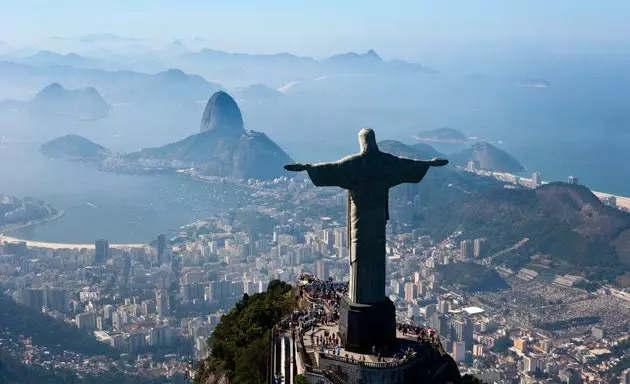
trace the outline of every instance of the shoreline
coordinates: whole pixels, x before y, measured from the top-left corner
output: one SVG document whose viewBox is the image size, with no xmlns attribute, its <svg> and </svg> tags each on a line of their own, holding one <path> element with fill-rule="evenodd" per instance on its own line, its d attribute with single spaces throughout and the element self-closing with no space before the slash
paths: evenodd
<svg viewBox="0 0 630 384">
<path fill-rule="evenodd" d="M 56 220 L 64 216 L 66 212 L 60 209 L 59 209 L 55 215 L 51 215 L 41 219 L 33 220 L 20 224 L 7 224 L 3 226 L 0 226 L 0 234 L 13 232 L 22 229 L 46 223 L 52 221 Z M 49 212 L 51 212 L 51 207 L 46 206 Z"/>
<path fill-rule="evenodd" d="M 14 242 L 25 242 L 28 247 L 44 248 L 53 249 L 72 249 L 76 250 L 85 249 L 95 249 L 95 244 L 79 244 L 61 243 L 49 242 L 35 241 L 20 239 L 8 236 L 3 233 L 0 233 L 0 244 L 5 242 L 9 243 Z M 147 245 L 144 244 L 109 244 L 110 248 L 120 249 L 124 249 L 143 248 Z"/>
<path fill-rule="evenodd" d="M 46 223 L 60 218 L 64 216 L 66 212 L 60 209 L 56 215 L 47 217 L 39 220 L 30 221 L 26 223 L 0 226 L 0 244 L 14 242 L 26 242 L 27 246 L 31 247 L 53 249 L 70 249 L 74 250 L 89 249 L 95 249 L 95 243 L 64 243 L 22 239 L 10 236 L 11 232 L 30 227 Z M 216 182 L 221 183 L 226 182 L 246 188 L 253 188 L 239 179 L 233 179 L 222 177 L 208 177 L 192 174 L 187 170 L 177 170 L 173 172 L 150 172 L 152 173 L 141 172 L 141 174 L 171 174 L 171 175 L 202 183 L 209 183 Z M 149 244 L 146 243 L 127 243 L 123 244 L 109 244 L 109 248 L 122 249 L 134 249 L 143 248 Z M 99 170 L 105 172 L 113 172 L 100 169 Z M 188 225 L 194 224 L 190 222 Z M 51 207 L 48 207 L 49 211 Z"/>
<path fill-rule="evenodd" d="M 512 179 L 508 182 L 515 183 L 511 180 L 519 180 L 528 184 L 533 183 L 532 179 L 505 172 L 494 172 L 479 170 L 476 169 L 472 172 L 480 176 L 492 177 L 500 181 L 509 181 L 506 179 Z M 622 196 L 604 192 L 595 191 L 587 187 L 599 200 L 613 197 L 615 198 L 616 208 L 623 210 L 630 211 L 630 197 Z M 547 181 L 540 181 L 543 185 L 550 183 Z M 471 172 L 470 170 L 461 167 L 461 169 L 467 172 Z M 481 173 L 483 172 L 487 172 L 487 174 Z"/>
<path fill-rule="evenodd" d="M 0 227 L 0 243 L 9 242 L 26 242 L 28 247 L 35 247 L 53 249 L 73 249 L 77 250 L 84 249 L 95 249 L 95 243 L 82 244 L 72 243 L 63 243 L 40 241 L 26 240 L 13 237 L 6 235 L 12 232 L 21 229 L 41 224 L 61 218 L 65 215 L 65 211 L 59 210 L 56 215 L 42 219 L 28 222 L 23 224 L 19 224 L 13 227 L 9 226 Z M 491 177 L 501 181 L 509 181 L 505 178 L 516 180 L 517 179 L 529 183 L 533 181 L 529 178 L 523 177 L 510 173 L 475 170 L 472 173 L 482 176 Z M 592 193 L 600 199 L 614 197 L 616 200 L 617 209 L 630 211 L 630 197 L 620 196 L 604 192 L 595 191 L 591 190 Z M 177 170 L 177 175 L 182 176 L 188 179 L 203 182 L 210 182 L 211 180 L 181 170 Z M 126 249 L 143 248 L 147 244 L 110 244 L 109 247 L 117 249 Z M 457 167 L 464 171 L 471 172 L 471 171 L 461 167 Z M 543 185 L 549 182 L 542 181 Z M 246 184 L 241 186 L 249 187 Z"/>
</svg>

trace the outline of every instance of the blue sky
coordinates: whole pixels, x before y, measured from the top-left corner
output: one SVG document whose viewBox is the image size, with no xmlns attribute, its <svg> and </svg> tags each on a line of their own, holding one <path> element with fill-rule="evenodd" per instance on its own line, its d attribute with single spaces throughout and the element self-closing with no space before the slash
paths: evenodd
<svg viewBox="0 0 630 384">
<path fill-rule="evenodd" d="M 376 49 L 393 55 L 410 56 L 414 51 L 441 49 L 452 44 L 470 46 L 483 42 L 523 42 L 568 46 L 585 43 L 614 42 L 630 38 L 630 0 L 430 0 L 391 1 L 353 0 L 220 0 L 0 0 L 0 39 L 11 43 L 32 43 L 49 36 L 76 36 L 91 33 L 110 33 L 155 39 L 162 41 L 199 36 L 207 39 L 214 48 L 248 52 L 275 52 L 282 51 L 319 56 L 339 51 Z"/>
</svg>

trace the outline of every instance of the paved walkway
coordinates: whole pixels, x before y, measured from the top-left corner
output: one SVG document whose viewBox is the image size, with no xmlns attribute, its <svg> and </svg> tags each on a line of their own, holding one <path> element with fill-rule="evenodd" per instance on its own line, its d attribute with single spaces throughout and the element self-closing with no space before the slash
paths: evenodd
<svg viewBox="0 0 630 384">
<path fill-rule="evenodd" d="M 324 336 L 326 330 L 330 335 L 335 334 L 339 331 L 338 322 L 332 322 L 327 325 L 319 324 L 314 331 L 310 330 L 303 334 L 304 345 L 307 353 L 312 353 L 316 354 L 320 352 L 321 345 L 317 345 L 317 337 Z M 370 354 L 363 354 L 347 351 L 342 347 L 338 356 L 343 357 L 353 358 L 358 361 L 361 361 L 377 363 L 378 359 L 377 356 Z M 405 335 L 401 332 L 397 330 L 397 338 L 415 341 L 417 340 L 417 336 L 408 334 Z M 337 347 L 333 348 L 331 344 L 329 349 L 325 349 L 325 353 L 333 354 L 337 355 Z M 382 358 L 381 362 L 393 362 L 397 359 L 389 358 Z M 314 344 L 311 338 L 311 335 L 315 335 Z"/>
</svg>

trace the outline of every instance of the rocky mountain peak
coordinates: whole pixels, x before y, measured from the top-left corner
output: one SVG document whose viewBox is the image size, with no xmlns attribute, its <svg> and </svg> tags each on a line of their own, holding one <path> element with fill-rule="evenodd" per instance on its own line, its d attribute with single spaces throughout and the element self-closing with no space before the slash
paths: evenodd
<svg viewBox="0 0 630 384">
<path fill-rule="evenodd" d="M 48 95 L 54 95 L 62 92 L 66 90 L 64 87 L 58 83 L 53 83 L 43 88 L 38 94 L 39 96 Z"/>
<path fill-rule="evenodd" d="M 237 104 L 233 98 L 225 92 L 220 91 L 213 94 L 207 104 L 203 114 L 200 126 L 200 132 L 205 132 L 210 131 L 219 132 L 227 134 L 235 134 L 240 135 L 244 133 L 244 126 L 241 112 Z"/>
<path fill-rule="evenodd" d="M 382 61 L 382 58 L 372 49 L 371 49 L 364 54 L 364 55 L 370 58 L 375 60 Z"/>
</svg>

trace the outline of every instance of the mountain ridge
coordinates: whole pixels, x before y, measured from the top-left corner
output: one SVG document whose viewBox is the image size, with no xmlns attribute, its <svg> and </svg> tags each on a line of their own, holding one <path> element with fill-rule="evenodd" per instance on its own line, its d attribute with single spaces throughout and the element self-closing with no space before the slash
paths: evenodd
<svg viewBox="0 0 630 384">
<path fill-rule="evenodd" d="M 26 101 L 12 100 L 5 100 L 0 103 L 0 108 L 7 109 L 23 110 L 29 113 L 32 117 L 45 119 L 55 117 L 73 117 L 78 120 L 82 121 L 91 120 L 96 120 L 109 117 L 112 107 L 103 97 L 97 89 L 91 86 L 77 89 L 70 89 L 66 88 L 56 81 L 44 87 L 30 99 Z"/>
<path fill-rule="evenodd" d="M 525 170 L 525 167 L 518 162 L 515 158 L 503 150 L 486 142 L 478 142 L 471 147 L 451 155 L 450 156 L 454 165 L 467 166 L 468 162 L 475 161 L 475 167 L 485 170 L 500 172 L 517 173 Z"/>
<path fill-rule="evenodd" d="M 498 252 L 528 236 L 529 240 L 521 251 L 528 256 L 539 254 L 549 255 L 554 263 L 554 268 L 564 268 L 593 280 L 603 280 L 614 281 L 616 277 L 630 270 L 630 214 L 605 205 L 587 187 L 557 182 L 547 184 L 533 190 L 524 188 L 508 189 L 494 179 L 484 178 L 446 166 L 438 172 L 429 172 L 417 187 L 417 195 L 422 204 L 415 210 L 410 221 L 413 226 L 425 228 L 436 238 L 444 238 L 462 227 L 467 238 L 487 238 L 491 252 Z M 393 199 L 408 201 L 414 197 L 407 194 L 408 188 L 399 186 L 394 188 L 391 195 Z M 401 143 L 398 147 L 406 149 L 393 154 L 409 157 L 412 148 Z M 418 152 L 414 158 L 424 159 L 424 155 Z"/>
</svg>

